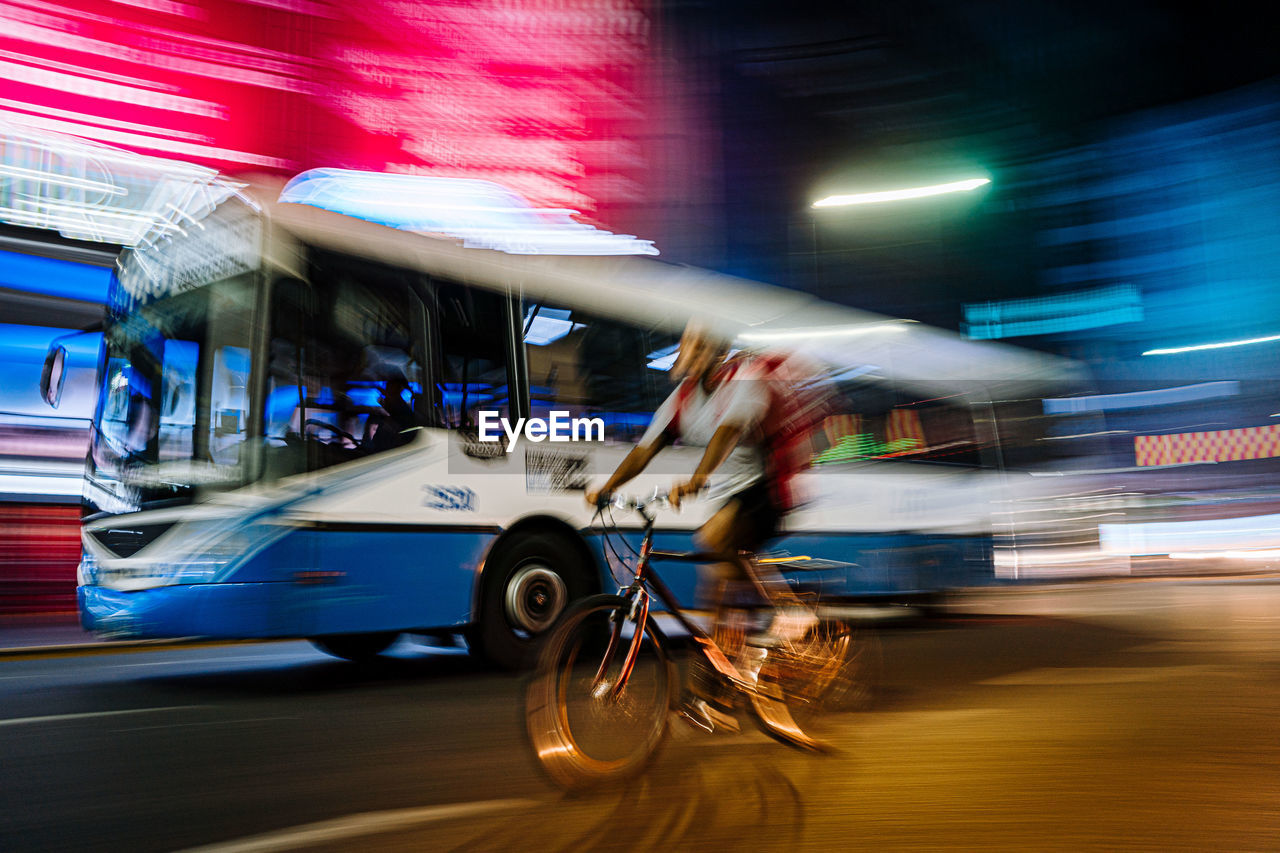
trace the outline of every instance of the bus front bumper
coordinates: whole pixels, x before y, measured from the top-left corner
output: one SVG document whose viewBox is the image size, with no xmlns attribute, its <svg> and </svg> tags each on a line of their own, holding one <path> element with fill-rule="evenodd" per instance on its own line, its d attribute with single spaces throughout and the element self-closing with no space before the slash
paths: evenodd
<svg viewBox="0 0 1280 853">
<path fill-rule="evenodd" d="M 284 624 L 280 620 L 271 618 L 269 603 L 272 597 L 268 588 L 279 585 L 262 583 L 220 583 L 175 585 L 137 591 L 120 591 L 92 585 L 78 586 L 77 595 L 81 624 L 85 629 L 110 639 L 157 639 L 181 637 L 260 638 L 304 635 L 299 626 Z"/>
</svg>

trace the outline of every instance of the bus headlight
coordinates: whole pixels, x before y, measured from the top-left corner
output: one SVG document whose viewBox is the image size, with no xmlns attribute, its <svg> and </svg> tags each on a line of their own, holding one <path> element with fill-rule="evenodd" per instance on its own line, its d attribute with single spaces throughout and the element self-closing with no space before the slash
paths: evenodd
<svg viewBox="0 0 1280 853">
<path fill-rule="evenodd" d="M 220 522 L 191 524 L 183 537 L 182 545 L 166 559 L 165 582 L 171 584 L 210 583 L 223 580 L 236 568 L 246 560 L 283 536 L 289 529 L 287 525 L 259 521 L 233 526 Z"/>
<path fill-rule="evenodd" d="M 96 581 L 97 571 L 97 561 L 93 554 L 86 550 L 82 550 L 82 558 L 78 565 L 76 574 L 77 586 L 84 586 L 92 584 Z"/>
<path fill-rule="evenodd" d="M 157 548 L 146 556 L 119 560 L 100 567 L 95 574 L 102 585 L 125 591 L 134 591 L 173 585 L 211 583 L 226 579 L 239 565 L 285 534 L 289 526 L 262 521 L 243 523 L 224 519 L 192 522 L 175 527 L 166 537 L 168 547 Z"/>
</svg>

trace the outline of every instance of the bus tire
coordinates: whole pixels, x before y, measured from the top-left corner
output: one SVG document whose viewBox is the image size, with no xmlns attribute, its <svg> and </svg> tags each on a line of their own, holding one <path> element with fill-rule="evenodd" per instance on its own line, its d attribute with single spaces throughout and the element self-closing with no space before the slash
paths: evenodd
<svg viewBox="0 0 1280 853">
<path fill-rule="evenodd" d="M 335 657 L 354 662 L 367 661 L 381 654 L 398 638 L 399 634 L 395 632 L 381 632 L 377 633 L 329 635 L 310 638 L 310 642 L 319 650 Z"/>
<path fill-rule="evenodd" d="M 512 670 L 526 668 L 532 664 L 546 634 L 569 605 L 592 591 L 587 568 L 581 553 L 563 536 L 545 531 L 521 536 L 499 546 L 487 562 L 482 580 L 478 623 L 467 634 L 472 653 L 501 668 Z"/>
</svg>

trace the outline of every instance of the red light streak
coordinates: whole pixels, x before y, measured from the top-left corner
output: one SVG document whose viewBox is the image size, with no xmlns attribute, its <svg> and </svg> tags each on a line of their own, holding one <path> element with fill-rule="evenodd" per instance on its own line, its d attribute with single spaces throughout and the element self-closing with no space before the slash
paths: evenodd
<svg viewBox="0 0 1280 853">
<path fill-rule="evenodd" d="M 489 0 L 485 2 L 420 2 L 416 0 L 340 0 L 329 5 L 302 0 L 91 0 L 65 5 L 44 0 L 13 0 L 0 7 L 0 116 L 148 153 L 158 152 L 234 171 L 243 166 L 289 173 L 324 166 L 489 179 L 513 188 L 538 206 L 572 208 L 591 214 L 617 204 L 641 200 L 645 154 L 636 142 L 650 118 L 639 96 L 647 69 L 648 22 L 640 0 Z"/>
</svg>

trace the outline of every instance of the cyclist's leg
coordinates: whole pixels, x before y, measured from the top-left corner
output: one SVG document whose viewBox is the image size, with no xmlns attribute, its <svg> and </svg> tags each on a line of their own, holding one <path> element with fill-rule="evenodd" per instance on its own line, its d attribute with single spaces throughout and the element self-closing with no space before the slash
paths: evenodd
<svg viewBox="0 0 1280 853">
<path fill-rule="evenodd" d="M 722 661 L 736 657 L 735 635 L 746 636 L 739 623 L 729 615 L 728 591 L 742 575 L 741 569 L 733 562 L 698 565 L 698 597 L 700 606 L 708 608 L 712 615 L 711 636 L 716 648 L 707 650 L 710 655 L 724 654 Z M 701 655 L 695 655 L 690 662 L 688 687 L 691 695 L 684 714 L 698 725 L 711 730 L 725 728 L 736 730 L 736 722 L 726 715 L 733 705 L 733 689 L 716 670 L 721 664 L 713 665 Z M 731 552 L 736 522 L 737 504 L 731 499 L 715 513 L 695 534 L 695 541 L 701 550 L 714 553 Z"/>
<path fill-rule="evenodd" d="M 816 624 L 816 615 L 811 605 L 807 605 L 792 589 L 778 570 L 770 564 L 762 564 L 754 559 L 755 552 L 767 542 L 777 536 L 785 514 L 773 504 L 767 485 L 763 481 L 736 495 L 730 503 L 737 505 L 732 539 L 741 564 L 740 574 L 749 579 L 763 598 L 774 607 L 774 618 L 767 636 L 756 638 L 766 642 L 780 640 L 794 643 Z"/>
<path fill-rule="evenodd" d="M 702 526 L 695 534 L 695 542 L 702 551 L 720 554 L 729 554 L 735 552 L 741 524 L 738 519 L 739 503 L 734 499 L 730 499 L 709 519 Z M 730 561 L 699 566 L 699 601 L 714 612 L 723 605 L 727 586 L 734 580 L 742 579 L 742 572 L 740 567 Z"/>
</svg>

